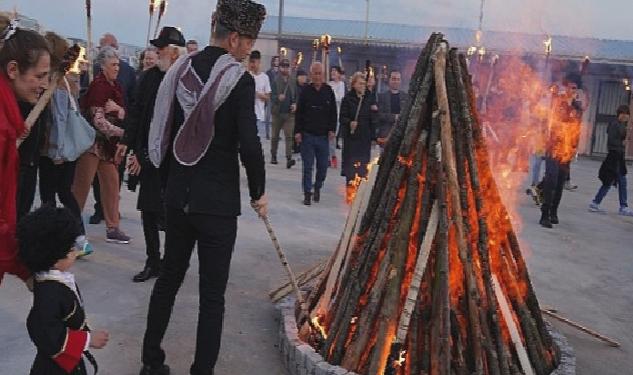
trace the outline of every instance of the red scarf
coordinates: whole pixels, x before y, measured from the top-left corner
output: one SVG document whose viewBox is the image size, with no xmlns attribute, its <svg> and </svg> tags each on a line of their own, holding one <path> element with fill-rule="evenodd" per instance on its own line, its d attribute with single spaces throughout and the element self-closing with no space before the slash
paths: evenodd
<svg viewBox="0 0 633 375">
<path fill-rule="evenodd" d="M 30 278 L 30 273 L 17 259 L 16 221 L 17 221 L 16 201 L 18 177 L 19 159 L 16 141 L 25 131 L 25 125 L 14 94 L 5 75 L 0 72 L 0 283 L 4 273 L 14 274 L 24 280 Z"/>
<path fill-rule="evenodd" d="M 81 100 L 81 108 L 84 112 L 93 107 L 105 107 L 106 102 L 111 99 L 120 106 L 124 108 L 123 91 L 118 81 L 109 82 L 101 72 L 93 81 L 90 85 L 88 90 Z"/>
</svg>

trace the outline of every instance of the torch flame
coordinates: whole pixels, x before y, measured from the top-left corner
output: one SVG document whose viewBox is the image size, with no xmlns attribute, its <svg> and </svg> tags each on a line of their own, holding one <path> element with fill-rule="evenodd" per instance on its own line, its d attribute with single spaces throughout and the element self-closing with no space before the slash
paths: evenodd
<svg viewBox="0 0 633 375">
<path fill-rule="evenodd" d="M 552 51 L 552 37 L 549 35 L 547 35 L 545 41 L 544 39 L 543 43 L 545 47 L 545 53 L 548 55 L 550 55 Z"/>
</svg>

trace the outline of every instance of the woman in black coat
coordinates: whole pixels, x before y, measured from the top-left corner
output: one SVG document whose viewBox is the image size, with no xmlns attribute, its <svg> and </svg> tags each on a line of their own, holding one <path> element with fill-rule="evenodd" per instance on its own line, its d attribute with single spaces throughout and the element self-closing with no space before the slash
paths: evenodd
<svg viewBox="0 0 633 375">
<path fill-rule="evenodd" d="M 367 174 L 367 165 L 369 164 L 372 144 L 376 141 L 376 121 L 371 106 L 375 104 L 375 100 L 371 100 L 366 90 L 366 82 L 362 73 L 358 72 L 353 75 L 351 84 L 352 90 L 347 93 L 343 100 L 341 105 L 340 118 L 341 131 L 343 139 L 342 166 L 341 174 L 346 177 L 346 181 L 348 185 L 358 177 L 364 178 Z"/>
</svg>

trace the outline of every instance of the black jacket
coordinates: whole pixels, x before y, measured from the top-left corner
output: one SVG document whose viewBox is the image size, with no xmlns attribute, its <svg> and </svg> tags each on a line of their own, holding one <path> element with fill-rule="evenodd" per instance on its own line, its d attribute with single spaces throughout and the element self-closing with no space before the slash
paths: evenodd
<svg viewBox="0 0 633 375">
<path fill-rule="evenodd" d="M 257 135 L 256 118 L 254 110 L 255 92 L 255 82 L 251 74 L 246 73 L 241 78 L 225 102 L 217 110 L 215 116 L 215 136 L 207 152 L 195 166 L 184 166 L 177 162 L 173 156 L 173 150 L 171 146 L 165 162 L 169 164 L 166 195 L 166 205 L 192 213 L 226 216 L 236 216 L 240 214 L 240 176 L 238 154 L 246 170 L 251 200 L 257 200 L 265 193 L 265 166 L 261 143 Z M 227 53 L 226 50 L 216 47 L 207 47 L 192 58 L 192 67 L 203 82 L 208 80 L 212 67 L 220 56 Z M 172 142 L 184 121 L 184 112 L 175 99 L 174 128 L 171 136 Z"/>
<path fill-rule="evenodd" d="M 159 87 L 165 75 L 157 66 L 142 73 L 137 86 L 133 104 L 128 111 L 126 119 L 125 134 L 121 142 L 133 150 L 141 164 L 140 183 L 140 190 L 138 198 L 137 209 L 142 211 L 161 212 L 163 205 L 163 184 L 157 168 L 150 162 L 148 154 L 148 142 L 149 130 L 153 114 L 155 101 Z"/>
<path fill-rule="evenodd" d="M 82 358 L 78 362 L 69 374 L 51 357 L 61 358 L 74 351 L 73 348 L 83 346 L 73 331 L 89 331 L 86 321 L 85 313 L 81 302 L 72 290 L 62 283 L 55 281 L 39 281 L 34 284 L 33 299 L 33 305 L 28 316 L 26 324 L 29 335 L 38 350 L 29 375 L 87 375 L 86 366 Z"/>
<path fill-rule="evenodd" d="M 377 136 L 381 138 L 387 138 L 390 134 L 392 129 L 395 125 L 395 114 L 392 114 L 391 105 L 391 92 L 389 89 L 388 91 L 378 94 L 378 98 L 377 102 L 379 109 L 379 122 L 377 132 Z M 410 100 L 409 95 L 407 92 L 400 91 L 400 113 L 403 113 L 405 107 L 409 105 Z"/>
<path fill-rule="evenodd" d="M 335 132 L 337 123 L 337 110 L 334 92 L 330 86 L 325 84 L 321 85 L 320 91 L 316 89 L 312 83 L 303 88 L 298 101 L 295 122 L 295 134 L 306 133 L 317 136 L 327 136 L 329 132 Z"/>
<path fill-rule="evenodd" d="M 38 166 L 41 152 L 45 139 L 46 127 L 45 123 L 50 116 L 50 111 L 48 106 L 47 106 L 34 124 L 29 134 L 19 147 L 20 165 L 23 166 Z M 27 117 L 35 106 L 26 102 L 18 101 L 19 107 L 25 121 Z"/>
</svg>

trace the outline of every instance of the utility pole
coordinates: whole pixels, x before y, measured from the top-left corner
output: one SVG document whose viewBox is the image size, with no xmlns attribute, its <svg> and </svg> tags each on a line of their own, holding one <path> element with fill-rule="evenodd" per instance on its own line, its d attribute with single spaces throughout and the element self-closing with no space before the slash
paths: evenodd
<svg viewBox="0 0 633 375">
<path fill-rule="evenodd" d="M 365 28 L 365 45 L 368 45 L 369 33 L 369 18 L 370 4 L 370 0 L 366 0 L 366 9 Z"/>
<path fill-rule="evenodd" d="M 278 36 L 277 34 L 278 43 L 281 43 L 282 29 L 283 25 L 284 7 L 284 0 L 279 0 L 279 7 L 278 26 Z"/>
</svg>

